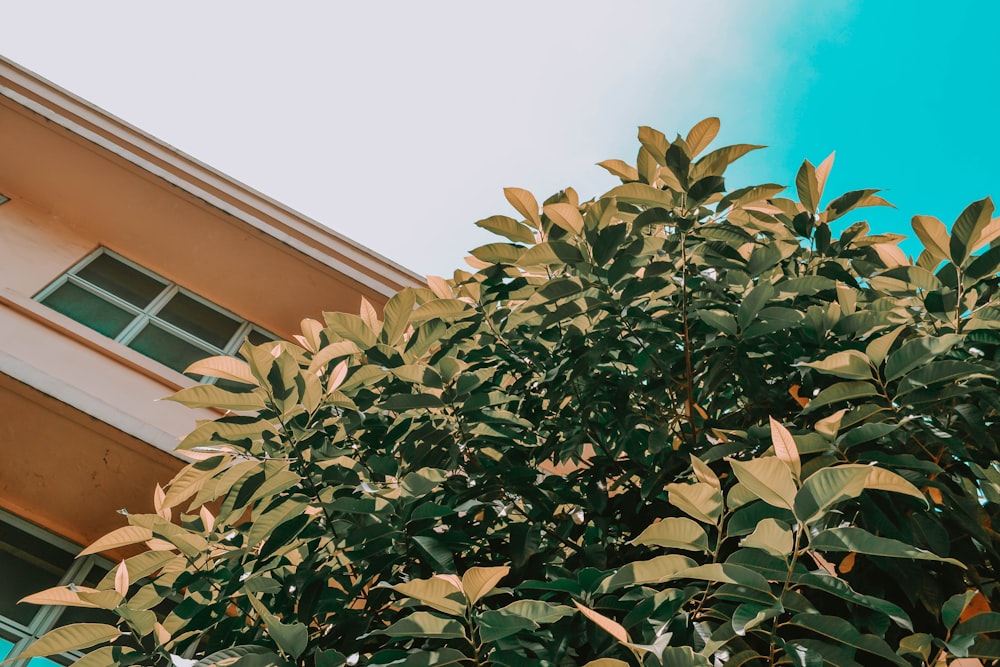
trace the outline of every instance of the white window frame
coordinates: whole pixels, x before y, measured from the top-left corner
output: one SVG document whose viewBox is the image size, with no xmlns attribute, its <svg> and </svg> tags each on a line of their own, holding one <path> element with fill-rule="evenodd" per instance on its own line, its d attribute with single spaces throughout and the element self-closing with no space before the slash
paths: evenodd
<svg viewBox="0 0 1000 667">
<path fill-rule="evenodd" d="M 185 342 L 205 351 L 205 356 L 235 356 L 243 342 L 252 332 L 272 340 L 279 340 L 274 334 L 219 306 L 189 290 L 104 247 L 99 247 L 75 264 L 32 298 L 43 304 L 45 299 L 68 282 L 133 315 L 133 320 L 112 340 L 127 346 L 150 324 Z M 164 288 L 145 307 L 141 308 L 77 276 L 79 272 L 99 257 L 104 254 L 164 284 Z M 208 342 L 158 317 L 159 312 L 178 292 L 203 305 L 240 323 L 230 339 L 221 347 Z M 202 383 L 214 383 L 216 378 L 202 378 Z M 91 328 L 87 322 L 79 322 Z"/>
</svg>

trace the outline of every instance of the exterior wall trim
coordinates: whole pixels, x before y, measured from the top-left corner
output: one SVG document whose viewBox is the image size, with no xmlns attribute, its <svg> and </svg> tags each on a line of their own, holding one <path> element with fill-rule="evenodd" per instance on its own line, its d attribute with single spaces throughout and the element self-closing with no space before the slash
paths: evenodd
<svg viewBox="0 0 1000 667">
<path fill-rule="evenodd" d="M 0 56 L 0 95 L 197 198 L 388 298 L 402 287 L 424 285 L 423 277 L 194 159 Z"/>
</svg>

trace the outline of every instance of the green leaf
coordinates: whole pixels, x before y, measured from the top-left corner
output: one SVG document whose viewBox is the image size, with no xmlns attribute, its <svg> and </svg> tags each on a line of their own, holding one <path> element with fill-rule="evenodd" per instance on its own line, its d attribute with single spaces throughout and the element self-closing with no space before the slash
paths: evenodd
<svg viewBox="0 0 1000 667">
<path fill-rule="evenodd" d="M 770 585 L 762 575 L 748 568 L 739 565 L 716 563 L 711 563 L 680 571 L 674 575 L 671 579 L 694 579 L 717 583 L 727 583 L 743 585 L 755 590 L 763 592 L 773 597 Z"/>
<path fill-rule="evenodd" d="M 994 612 L 983 612 L 973 616 L 956 627 L 952 634 L 954 635 L 991 633 L 1000 632 L 1000 613 Z"/>
<path fill-rule="evenodd" d="M 674 199 L 672 193 L 641 183 L 629 183 L 613 188 L 604 195 L 608 197 L 613 197 L 622 202 L 653 208 L 660 207 L 669 210 L 674 207 Z"/>
<path fill-rule="evenodd" d="M 840 382 L 824 389 L 802 410 L 803 415 L 809 413 L 821 407 L 843 401 L 861 398 L 876 397 L 880 395 L 875 387 L 867 382 Z"/>
<path fill-rule="evenodd" d="M 869 380 L 873 375 L 873 369 L 867 356 L 856 350 L 848 350 L 834 353 L 820 361 L 797 364 L 803 366 L 813 368 L 823 373 L 847 379 Z"/>
<path fill-rule="evenodd" d="M 961 615 L 975 596 L 977 591 L 973 590 L 969 590 L 964 592 L 953 595 L 942 605 L 941 614 L 942 620 L 945 626 L 950 630 L 959 620 Z"/>
<path fill-rule="evenodd" d="M 898 429 L 901 425 L 885 422 L 867 422 L 850 429 L 840 434 L 836 441 L 839 449 L 846 450 L 859 444 L 879 439 Z"/>
<path fill-rule="evenodd" d="M 708 537 L 704 529 L 697 523 L 690 519 L 682 517 L 670 517 L 653 524 L 646 529 L 631 542 L 636 545 L 659 546 L 685 550 L 709 552 Z"/>
<path fill-rule="evenodd" d="M 670 483 L 665 488 L 668 493 L 668 499 L 670 503 L 690 516 L 705 523 L 714 524 L 722 512 L 723 499 L 720 491 L 714 485 L 699 482 L 694 484 Z"/>
<path fill-rule="evenodd" d="M 328 328 L 339 336 L 356 344 L 363 350 L 373 347 L 376 341 L 375 333 L 371 329 L 361 318 L 355 315 L 344 313 L 334 313 L 324 312 L 323 316 Z"/>
<path fill-rule="evenodd" d="M 501 215 L 497 215 L 475 222 L 477 226 L 502 236 L 516 243 L 534 244 L 535 240 L 534 233 L 531 228 L 523 224 L 512 218 Z"/>
<path fill-rule="evenodd" d="M 794 500 L 794 511 L 797 518 L 807 524 L 822 518 L 830 508 L 842 501 L 859 496 L 863 491 L 870 470 L 864 466 L 838 466 L 831 468 L 824 468 L 816 472 L 806 479 Z"/>
<path fill-rule="evenodd" d="M 773 298 L 775 291 L 773 286 L 769 283 L 765 282 L 761 282 L 741 301 L 738 309 L 737 318 L 739 325 L 742 329 L 746 329 L 765 305 Z"/>
<path fill-rule="evenodd" d="M 399 341 L 409 324 L 415 303 L 415 291 L 411 288 L 406 288 L 394 295 L 385 305 L 383 314 L 384 322 L 380 336 L 383 341 L 390 345 L 394 345 Z"/>
<path fill-rule="evenodd" d="M 638 561 L 627 564 L 621 568 L 611 577 L 602 583 L 602 589 L 609 592 L 628 586 L 667 582 L 679 572 L 688 570 L 696 565 L 695 561 L 687 557 L 676 554 L 671 554 L 643 561 Z"/>
<path fill-rule="evenodd" d="M 899 326 L 888 333 L 872 340 L 868 344 L 866 348 L 866 354 L 875 366 L 880 366 L 884 360 L 892 346 L 904 329 L 904 326 Z"/>
<path fill-rule="evenodd" d="M 797 489 L 791 470 L 784 462 L 775 457 L 764 457 L 743 462 L 734 460 L 730 461 L 733 471 L 739 482 L 759 498 L 774 506 L 792 510 Z"/>
<path fill-rule="evenodd" d="M 163 399 L 180 403 L 191 408 L 214 408 L 237 411 L 253 411 L 265 409 L 265 394 L 260 388 L 249 392 L 234 392 L 223 389 L 215 385 L 200 384 L 195 386 L 183 389 Z"/>
<path fill-rule="evenodd" d="M 906 612 L 900 607 L 888 601 L 872 596 L 862 594 L 857 592 L 844 580 L 824 572 L 816 571 L 800 575 L 797 579 L 797 585 L 820 590 L 857 605 L 885 614 L 899 626 L 908 630 L 913 630 L 912 622 Z"/>
<path fill-rule="evenodd" d="M 481 642 L 494 642 L 524 630 L 533 630 L 538 628 L 538 624 L 527 618 L 514 615 L 506 615 L 498 611 L 487 610 L 477 615 L 476 618 Z"/>
<path fill-rule="evenodd" d="M 991 198 L 987 198 L 972 203 L 963 211 L 953 226 L 949 246 L 951 259 L 957 265 L 962 265 L 978 240 L 983 229 L 989 224 L 994 208 Z"/>
<path fill-rule="evenodd" d="M 901 377 L 916 368 L 947 352 L 962 340 L 963 336 L 959 334 L 945 334 L 937 337 L 921 337 L 906 342 L 897 350 L 890 354 L 886 362 L 885 372 L 886 380 L 890 381 Z"/>
<path fill-rule="evenodd" d="M 747 631 L 759 625 L 768 619 L 773 618 L 783 613 L 784 609 L 779 601 L 775 601 L 772 605 L 766 605 L 750 602 L 740 604 L 733 613 L 732 620 L 732 626 L 735 633 L 739 636 L 744 636 Z"/>
<path fill-rule="evenodd" d="M 894 558 L 935 561 L 952 564 L 964 569 L 965 565 L 958 560 L 938 556 L 928 551 L 923 550 L 893 539 L 876 536 L 863 529 L 855 527 L 841 527 L 822 531 L 810 539 L 810 548 L 820 551 L 839 552 L 855 552 L 870 555 Z"/>
<path fill-rule="evenodd" d="M 113 641 L 123 634 L 119 629 L 112 625 L 97 623 L 78 623 L 57 628 L 48 632 L 27 647 L 18 657 L 23 658 L 45 656 L 83 649 L 99 644 Z"/>
<path fill-rule="evenodd" d="M 410 322 L 416 326 L 432 319 L 440 319 L 444 321 L 452 321 L 466 316 L 473 312 L 472 307 L 459 299 L 438 299 L 423 304 L 414 310 L 410 317 Z"/>
<path fill-rule="evenodd" d="M 517 259 L 516 264 L 521 267 L 528 267 L 540 265 L 571 264 L 582 261 L 583 257 L 577 248 L 565 242 L 559 241 L 539 243 L 525 252 Z"/>
<path fill-rule="evenodd" d="M 454 619 L 441 617 L 429 612 L 417 611 L 384 629 L 377 632 L 377 634 L 384 634 L 396 638 L 412 638 L 416 637 L 442 639 L 462 639 L 466 637 L 464 628 L 460 622 Z"/>
<path fill-rule="evenodd" d="M 738 332 L 737 320 L 734 316 L 723 310 L 716 309 L 714 310 L 700 310 L 696 311 L 696 315 L 707 324 L 717 330 L 735 337 Z"/>
<path fill-rule="evenodd" d="M 783 558 L 789 555 L 793 551 L 794 539 L 793 534 L 788 525 L 772 518 L 768 518 L 761 521 L 750 535 L 745 538 L 740 542 L 741 546 L 761 549 L 773 555 Z"/>
<path fill-rule="evenodd" d="M 568 606 L 535 600 L 519 600 L 497 610 L 501 614 L 523 617 L 539 624 L 546 624 L 555 622 L 560 619 L 575 614 L 576 610 Z"/>
<path fill-rule="evenodd" d="M 258 646 L 251 644 L 245 644 L 223 649 L 207 655 L 191 667 L 217 667 L 220 665 L 232 665 L 240 658 L 250 655 L 269 656 L 274 656 L 275 662 L 279 661 L 276 653 L 265 646 Z"/>
<path fill-rule="evenodd" d="M 949 246 L 949 236 L 945 226 L 939 219 L 931 216 L 918 216 L 913 217 L 911 222 L 912 228 L 927 250 L 931 252 L 938 262 L 949 259 L 950 255 Z"/>
<path fill-rule="evenodd" d="M 820 194 L 819 189 L 820 187 L 815 168 L 807 159 L 801 166 L 798 172 L 795 180 L 798 197 L 804 208 L 811 213 L 815 213 L 818 207 Z"/>
<path fill-rule="evenodd" d="M 788 623 L 807 629 L 835 642 L 844 645 L 872 654 L 889 661 L 902 667 L 909 667 L 909 663 L 896 655 L 885 641 L 873 635 L 863 635 L 849 622 L 839 617 L 819 614 L 801 613 L 792 617 Z"/>
<path fill-rule="evenodd" d="M 394 590 L 416 600 L 433 609 L 444 613 L 450 616 L 462 616 L 466 609 L 465 599 L 461 592 L 452 582 L 440 577 L 432 577 L 428 579 L 418 579 L 392 586 Z"/>
</svg>

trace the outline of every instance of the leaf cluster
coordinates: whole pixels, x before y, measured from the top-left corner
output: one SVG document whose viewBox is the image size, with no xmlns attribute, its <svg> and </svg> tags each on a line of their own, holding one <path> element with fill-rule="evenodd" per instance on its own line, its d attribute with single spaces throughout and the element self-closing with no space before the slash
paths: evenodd
<svg viewBox="0 0 1000 667">
<path fill-rule="evenodd" d="M 188 369 L 226 382 L 181 390 L 172 400 L 227 412 L 199 425 L 179 446 L 197 458 L 155 495 L 156 514 L 136 515 L 86 551 L 144 545 L 94 589 L 51 589 L 28 601 L 101 607 L 117 614 L 119 624 L 61 628 L 37 641 L 31 656 L 106 644 L 80 661 L 81 665 L 302 665 L 766 665 L 930 665 L 950 656 L 1000 660 L 996 535 L 991 526 L 1000 501 L 998 409 L 1000 223 L 989 199 L 971 204 L 951 228 L 922 215 L 912 223 L 926 249 L 914 263 L 900 251 L 898 234 L 871 234 L 858 209 L 887 205 L 873 189 L 825 197 L 833 157 L 798 170 L 793 197 L 774 183 L 728 189 L 723 177 L 729 164 L 759 146 L 709 148 L 719 128 L 714 118 L 673 139 L 644 126 L 635 164 L 603 162 L 622 184 L 587 202 L 569 188 L 542 202 L 520 188 L 504 191 L 517 216 L 496 215 L 476 223 L 501 238 L 472 251 L 472 269 L 394 295 L 380 313 L 365 301 L 358 314 L 326 313 L 324 321 L 304 320 L 296 341 L 243 346 L 240 359 L 211 358 Z"/>
</svg>

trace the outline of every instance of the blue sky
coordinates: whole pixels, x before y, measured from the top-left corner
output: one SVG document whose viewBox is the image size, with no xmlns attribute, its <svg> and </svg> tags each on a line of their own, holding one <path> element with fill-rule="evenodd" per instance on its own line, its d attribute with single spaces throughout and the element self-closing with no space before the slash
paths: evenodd
<svg viewBox="0 0 1000 667">
<path fill-rule="evenodd" d="M 826 192 L 879 186 L 898 210 L 868 212 L 876 230 L 908 233 L 912 214 L 935 214 L 949 225 L 968 202 L 1000 191 L 1000 128 L 996 120 L 1000 63 L 993 35 L 1000 22 L 1000 3 L 778 0 L 673 2 L 658 0 L 473 3 L 450 0 L 432 2 L 334 3 L 305 0 L 282 6 L 260 0 L 203 2 L 137 3 L 130 0 L 38 0 L 6 7 L 1 54 L 297 210 L 422 273 L 449 274 L 472 247 L 491 240 L 473 221 L 497 213 L 510 213 L 501 193 L 504 186 L 527 187 L 541 198 L 571 184 L 587 199 L 616 184 L 593 163 L 608 158 L 634 159 L 636 126 L 649 124 L 671 135 L 712 114 L 723 119 L 719 141 L 767 144 L 769 148 L 749 156 L 731 173 L 730 187 L 756 182 L 791 183 L 802 158 L 817 163 L 835 149 L 838 157 Z"/>
</svg>

